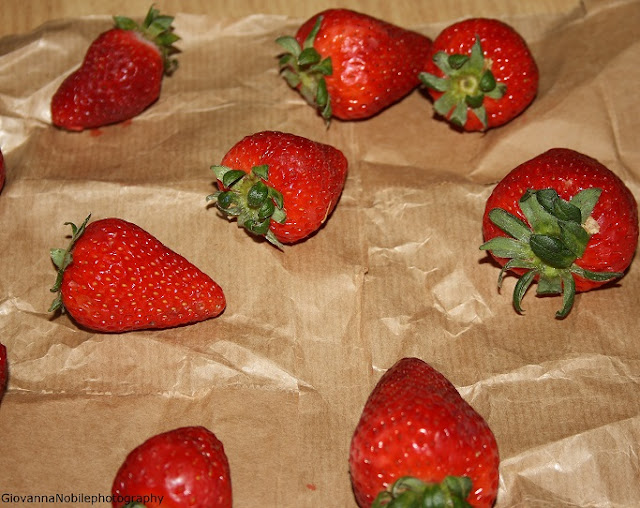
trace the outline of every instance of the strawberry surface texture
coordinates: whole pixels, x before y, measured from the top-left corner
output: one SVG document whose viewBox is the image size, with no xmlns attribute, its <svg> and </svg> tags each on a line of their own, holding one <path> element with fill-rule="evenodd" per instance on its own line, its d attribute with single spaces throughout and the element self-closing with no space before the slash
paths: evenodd
<svg viewBox="0 0 640 508">
<path fill-rule="evenodd" d="M 369 118 L 401 99 L 419 85 L 418 75 L 425 67 L 432 40 L 417 32 L 405 29 L 374 17 L 348 9 L 328 9 L 315 15 L 300 26 L 294 38 L 282 37 L 277 40 L 288 51 L 280 61 L 282 75 L 292 87 L 297 89 L 310 104 L 314 105 L 327 121 L 333 117 L 343 120 L 355 120 Z"/>
<path fill-rule="evenodd" d="M 64 80 L 53 96 L 51 102 L 52 124 L 65 129 L 75 131 L 103 126 L 128 120 L 138 115 L 159 98 L 163 76 L 172 73 L 178 62 L 169 56 L 176 51 L 172 44 L 179 39 L 171 30 L 172 17 L 164 16 L 152 7 L 141 26 L 128 18 L 115 17 L 115 27 L 99 35 L 89 46 L 81 66 Z"/>
<path fill-rule="evenodd" d="M 142 329 L 168 328 L 193 323 L 217 316 L 224 310 L 226 303 L 222 288 L 207 275 L 183 257 L 165 246 L 160 241 L 137 225 L 118 218 L 106 218 L 87 224 L 88 218 L 79 228 L 72 224 L 73 234 L 70 247 L 66 249 L 52 249 L 51 256 L 59 270 L 57 281 L 51 291 L 59 293 L 50 310 L 64 309 L 81 326 L 100 332 L 123 332 Z"/>
<path fill-rule="evenodd" d="M 237 143 L 226 153 L 219 166 L 214 166 L 220 191 L 208 197 L 228 217 L 237 219 L 238 225 L 259 236 L 263 236 L 273 244 L 279 246 L 299 242 L 319 230 L 329 217 L 338 203 L 347 177 L 348 161 L 342 152 L 335 147 L 292 134 L 276 131 L 263 131 L 245 137 Z"/>
<path fill-rule="evenodd" d="M 451 506 L 485 508 L 492 506 L 497 496 L 498 484 L 499 451 L 495 437 L 485 420 L 462 398 L 454 386 L 446 377 L 422 360 L 408 357 L 400 360 L 384 373 L 367 400 L 350 444 L 349 466 L 354 494 L 360 508 L 394 506 L 407 508 Z"/>
<path fill-rule="evenodd" d="M 537 95 L 539 76 L 538 66 L 526 42 L 514 28 L 500 20 L 485 18 L 471 18 L 453 24 L 444 29 L 434 40 L 426 67 L 420 78 L 434 100 L 434 108 L 437 113 L 465 131 L 481 131 L 500 126 L 512 120 L 526 109 Z"/>
<path fill-rule="evenodd" d="M 151 437 L 130 452 L 116 473 L 112 488 L 113 508 L 121 508 L 127 504 L 127 499 L 143 499 L 145 508 L 232 508 L 232 487 L 229 463 L 222 443 L 213 432 L 201 426 L 188 426 L 174 429 Z"/>
<path fill-rule="evenodd" d="M 511 171 L 496 185 L 486 203 L 482 225 L 485 242 L 481 248 L 490 252 L 493 258 L 503 267 L 499 283 L 505 270 L 509 270 L 520 276 L 514 291 L 514 306 L 521 312 L 520 302 L 531 282 L 538 280 L 538 294 L 564 294 L 564 304 L 557 317 L 565 317 L 571 308 L 575 292 L 589 291 L 621 277 L 632 261 L 638 242 L 638 210 L 635 198 L 623 181 L 603 164 L 589 156 L 567 148 L 554 148 L 523 163 Z"/>
</svg>

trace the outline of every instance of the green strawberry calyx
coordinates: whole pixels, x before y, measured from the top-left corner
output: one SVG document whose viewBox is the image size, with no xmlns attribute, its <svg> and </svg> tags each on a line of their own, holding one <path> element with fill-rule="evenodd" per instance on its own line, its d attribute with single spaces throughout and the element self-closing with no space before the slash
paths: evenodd
<svg viewBox="0 0 640 508">
<path fill-rule="evenodd" d="M 563 294 L 563 305 L 555 317 L 564 318 L 573 306 L 576 289 L 574 276 L 594 281 L 605 282 L 623 276 L 620 272 L 595 272 L 584 269 L 575 263 L 583 256 L 591 236 L 598 231 L 598 223 L 590 216 L 603 190 L 596 188 L 590 188 L 580 191 L 568 201 L 561 199 L 553 188 L 538 190 L 527 190 L 519 200 L 520 207 L 529 224 L 501 208 L 495 208 L 489 211 L 489 219 L 510 237 L 501 236 L 495 237 L 481 245 L 480 249 L 489 251 L 496 257 L 509 259 L 502 268 L 498 278 L 500 288 L 505 272 L 510 269 L 526 269 L 514 287 L 513 304 L 517 312 L 522 313 L 521 300 L 534 279 L 538 278 L 537 295 Z"/>
<path fill-rule="evenodd" d="M 272 220 L 278 223 L 284 223 L 286 219 L 282 194 L 272 187 L 267 185 L 269 168 L 267 164 L 253 167 L 250 173 L 220 165 L 211 166 L 217 178 L 222 184 L 223 189 L 208 196 L 206 201 L 213 201 L 224 215 L 231 219 L 236 218 L 239 226 L 258 236 L 264 236 L 269 242 L 277 247 L 283 247 L 270 228 Z"/>
<path fill-rule="evenodd" d="M 151 6 L 142 24 L 139 24 L 130 18 L 122 16 L 114 16 L 113 19 L 116 28 L 134 31 L 140 34 L 146 39 L 155 44 L 158 48 L 162 56 L 164 65 L 164 71 L 166 75 L 171 75 L 176 69 L 178 65 L 177 59 L 170 57 L 180 51 L 173 44 L 181 38 L 174 33 L 172 25 L 174 17 L 160 14 L 160 11 Z"/>
<path fill-rule="evenodd" d="M 424 482 L 414 477 L 405 476 L 398 479 L 389 489 L 378 494 L 370 508 L 422 508 L 426 507 L 435 508 L 472 508 L 466 500 L 471 491 L 472 485 L 471 478 L 464 476 L 446 476 L 441 483 Z"/>
<path fill-rule="evenodd" d="M 485 129 L 487 128 L 487 114 L 484 103 L 485 96 L 497 100 L 504 96 L 507 88 L 505 84 L 497 82 L 491 70 L 492 60 L 484 57 L 479 36 L 476 34 L 476 39 L 469 55 L 457 54 L 450 55 L 443 51 L 437 51 L 432 60 L 445 76 L 441 77 L 425 72 L 419 74 L 420 81 L 427 87 L 443 93 L 434 103 L 434 108 L 437 113 L 447 118 L 453 123 L 461 127 L 466 124 L 469 109 L 479 119 Z"/>
<path fill-rule="evenodd" d="M 90 213 L 79 227 L 69 221 L 63 224 L 71 226 L 72 232 L 70 243 L 66 249 L 62 248 L 54 248 L 50 249 L 50 257 L 57 269 L 57 277 L 53 287 L 49 290 L 57 294 L 50 307 L 48 312 L 53 312 L 64 309 L 60 290 L 65 269 L 71 264 L 73 260 L 71 252 L 75 243 L 82 235 L 91 217 Z"/>
<path fill-rule="evenodd" d="M 332 115 L 331 99 L 327 91 L 325 76 L 331 75 L 333 71 L 330 57 L 325 58 L 314 48 L 313 44 L 321 26 L 323 16 L 318 16 L 313 28 L 301 46 L 293 36 L 283 36 L 276 39 L 276 43 L 283 47 L 286 51 L 279 59 L 280 73 L 290 87 L 298 90 L 306 101 L 317 109 L 328 126 Z"/>
</svg>

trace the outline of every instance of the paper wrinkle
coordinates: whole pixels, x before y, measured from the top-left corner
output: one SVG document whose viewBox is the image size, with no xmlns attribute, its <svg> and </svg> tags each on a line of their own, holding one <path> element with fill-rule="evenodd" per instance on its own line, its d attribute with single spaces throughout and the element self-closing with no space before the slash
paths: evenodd
<svg viewBox="0 0 640 508">
<path fill-rule="evenodd" d="M 640 377 L 634 372 L 635 362 L 619 357 L 595 353 L 585 352 L 583 353 L 571 353 L 563 358 L 559 356 L 551 360 L 537 364 L 526 364 L 509 371 L 484 378 L 474 385 L 459 388 L 460 392 L 467 398 L 471 398 L 476 391 L 480 392 L 519 383 L 529 383 L 534 384 L 545 381 L 563 380 L 583 384 L 588 384 L 589 380 L 614 384 L 640 383 Z M 539 395 L 531 392 L 531 398 Z"/>
<path fill-rule="evenodd" d="M 640 495 L 640 486 L 637 481 L 640 471 L 637 452 L 633 447 L 633 443 L 638 437 L 637 427 L 640 419 L 635 417 L 612 423 L 536 447 L 515 455 L 501 458 L 501 479 L 499 495 L 506 496 L 506 492 L 518 490 L 518 484 L 524 481 L 536 486 L 541 492 L 546 492 L 549 500 L 565 500 L 568 505 L 593 507 L 626 506 Z M 614 479 L 608 473 L 612 469 L 620 470 Z"/>
<path fill-rule="evenodd" d="M 464 270 L 458 269 L 447 275 L 438 283 L 432 287 L 431 292 L 434 297 L 434 307 L 448 318 L 461 324 L 470 325 L 481 322 L 488 317 L 492 316 L 493 312 L 483 298 L 480 291 L 476 288 L 474 283 Z"/>
<path fill-rule="evenodd" d="M 14 296 L 8 296 L 1 299 L 0 302 L 0 315 L 8 315 L 14 312 L 18 312 L 37 313 L 37 311 L 30 302 L 24 300 L 18 297 Z"/>
</svg>

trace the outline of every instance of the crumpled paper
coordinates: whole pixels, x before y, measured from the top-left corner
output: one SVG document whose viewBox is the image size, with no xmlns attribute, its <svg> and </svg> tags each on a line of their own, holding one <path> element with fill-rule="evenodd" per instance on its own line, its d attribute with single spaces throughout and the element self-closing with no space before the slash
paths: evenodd
<svg viewBox="0 0 640 508">
<path fill-rule="evenodd" d="M 58 506 L 105 505 L 115 473 L 129 450 L 152 435 L 182 425 L 205 425 L 223 441 L 231 466 L 235 506 L 309 507 L 354 505 L 347 464 L 350 439 L 366 398 L 384 370 L 402 356 L 418 356 L 444 373 L 491 426 L 501 449 L 501 480 L 497 506 L 635 506 L 640 498 L 640 370 L 637 314 L 640 270 L 636 260 L 624 278 L 606 288 L 579 295 L 567 319 L 553 319 L 559 300 L 526 295 L 521 316 L 511 306 L 512 276 L 497 290 L 498 267 L 480 250 L 482 210 L 494 184 L 513 167 L 557 145 L 594 156 L 620 176 L 640 199 L 640 161 L 636 90 L 640 77 L 639 2 L 590 3 L 566 16 L 527 15 L 504 19 L 524 34 L 540 67 L 540 92 L 529 110 L 508 125 L 485 133 L 459 133 L 434 116 L 430 101 L 420 89 L 371 120 L 350 123 L 334 121 L 328 130 L 307 104 L 278 77 L 276 36 L 293 33 L 302 20 L 260 13 L 235 20 L 176 12 L 175 31 L 182 36 L 179 71 L 164 81 L 160 100 L 133 121 L 83 133 L 68 133 L 50 126 L 49 99 L 66 75 L 75 69 L 92 39 L 111 24 L 103 16 L 51 21 L 28 34 L 0 39 L 0 142 L 9 171 L 0 202 L 0 338 L 9 350 L 10 382 L 0 410 L 0 490 L 3 502 L 21 505 L 34 495 L 60 495 Z M 55 273 L 47 250 L 68 244 L 66 221 L 81 222 L 90 211 L 95 219 L 114 215 L 138 224 L 212 276 L 225 290 L 228 306 L 220 317 L 183 328 L 105 335 L 81 330 L 67 317 L 48 314 Z M 324 227 L 308 240 L 280 251 L 250 237 L 204 202 L 216 185 L 211 167 L 242 136 L 267 129 L 287 131 L 336 146 L 350 159 L 349 175 L 341 200 Z M 410 27 L 434 38 L 448 22 L 425 19 Z"/>
</svg>

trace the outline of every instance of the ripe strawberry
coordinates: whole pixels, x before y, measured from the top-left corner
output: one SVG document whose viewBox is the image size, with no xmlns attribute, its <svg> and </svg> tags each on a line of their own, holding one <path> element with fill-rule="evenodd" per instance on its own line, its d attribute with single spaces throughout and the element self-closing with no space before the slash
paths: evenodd
<svg viewBox="0 0 640 508">
<path fill-rule="evenodd" d="M 632 260 L 638 241 L 638 211 L 635 199 L 621 179 L 595 159 L 567 148 L 554 148 L 516 167 L 497 184 L 487 202 L 483 218 L 483 231 L 485 242 L 480 249 L 488 250 L 497 262 L 503 266 L 498 281 L 500 286 L 505 271 L 509 270 L 521 276 L 515 287 L 513 301 L 516 311 L 521 312 L 521 301 L 532 281 L 538 280 L 537 294 L 563 294 L 563 307 L 556 315 L 561 318 L 567 315 L 573 304 L 575 293 L 590 290 L 622 276 Z"/>
<path fill-rule="evenodd" d="M 219 191 L 206 198 L 215 202 L 222 213 L 231 218 L 236 217 L 239 225 L 256 235 L 264 235 L 268 241 L 279 247 L 284 243 L 290 244 L 304 239 L 319 229 L 335 208 L 345 183 L 348 167 L 347 160 L 341 151 L 331 146 L 288 133 L 273 131 L 264 131 L 247 136 L 233 146 L 223 158 L 220 166 L 211 166 L 216 174 Z"/>
<path fill-rule="evenodd" d="M 2 400 L 7 382 L 7 351 L 5 346 L 0 343 L 0 401 Z"/>
<path fill-rule="evenodd" d="M 472 18 L 451 25 L 443 30 L 434 40 L 429 61 L 424 72 L 420 74 L 420 79 L 426 86 L 433 99 L 435 111 L 466 131 L 478 131 L 502 125 L 519 115 L 533 100 L 537 93 L 539 75 L 536 63 L 525 41 L 512 27 L 498 20 L 483 18 Z"/>
<path fill-rule="evenodd" d="M 117 472 L 112 486 L 113 506 L 117 508 L 124 506 L 128 499 L 140 499 L 147 508 L 232 508 L 232 490 L 229 464 L 223 445 L 211 431 L 200 426 L 178 428 L 153 436 L 131 451 Z"/>
<path fill-rule="evenodd" d="M 180 38 L 172 32 L 172 17 L 161 15 L 152 7 L 141 25 L 126 17 L 114 17 L 115 27 L 101 34 L 89 47 L 81 67 L 65 79 L 51 99 L 52 124 L 69 130 L 78 131 L 88 128 L 94 128 L 130 119 L 138 115 L 159 98 L 163 74 L 171 74 L 177 65 L 177 61 L 169 57 L 177 51 L 173 44 Z"/>
<path fill-rule="evenodd" d="M 495 437 L 485 421 L 459 394 L 453 384 L 439 372 L 418 358 L 402 358 L 384 374 L 368 398 L 351 441 L 349 461 L 352 484 L 357 503 L 362 508 L 389 506 L 412 508 L 429 506 L 490 507 L 497 496 L 499 455 Z"/>
<path fill-rule="evenodd" d="M 428 37 L 361 13 L 345 9 L 329 9 L 315 15 L 301 26 L 294 37 L 286 36 L 278 38 L 277 42 L 288 52 L 281 57 L 280 68 L 283 76 L 291 87 L 298 90 L 308 103 L 316 107 L 327 122 L 334 116 L 343 120 L 351 120 L 368 118 L 401 99 L 420 84 L 418 75 L 426 64 L 431 41 Z"/>
<path fill-rule="evenodd" d="M 218 315 L 225 309 L 225 299 L 222 289 L 207 275 L 138 226 L 117 218 L 102 219 L 87 225 L 90 215 L 79 228 L 70 222 L 73 235 L 68 249 L 51 249 L 51 257 L 58 270 L 58 276 L 52 292 L 59 292 L 49 311 L 64 308 L 79 325 L 100 332 L 122 332 L 141 329 L 167 328 L 204 320 Z"/>
</svg>

